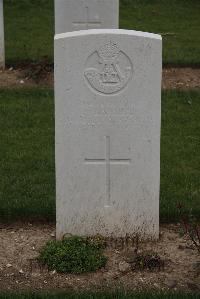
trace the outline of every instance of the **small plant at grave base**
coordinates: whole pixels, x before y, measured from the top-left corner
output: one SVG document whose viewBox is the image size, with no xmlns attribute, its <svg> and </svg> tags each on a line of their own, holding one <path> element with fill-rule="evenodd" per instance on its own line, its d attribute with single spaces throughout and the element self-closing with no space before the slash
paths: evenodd
<svg viewBox="0 0 200 299">
<path fill-rule="evenodd" d="M 185 235 L 189 236 L 190 239 L 200 254 L 200 225 L 198 221 L 194 216 L 191 209 L 190 213 L 185 212 L 184 207 L 180 204 L 178 204 L 177 208 L 178 208 L 180 220 L 181 228 L 181 235 Z"/>
<path fill-rule="evenodd" d="M 132 270 L 149 270 L 151 271 L 164 269 L 164 260 L 162 260 L 160 256 L 156 253 L 155 252 L 147 251 L 148 252 L 137 253 L 132 261 L 130 261 L 131 266 Z"/>
<path fill-rule="evenodd" d="M 73 237 L 64 238 L 62 241 L 49 241 L 44 247 L 41 251 L 38 260 L 41 264 L 46 265 L 51 270 L 55 270 L 61 273 L 71 273 L 78 274 L 86 272 L 90 272 L 95 271 L 105 266 L 107 259 L 103 254 L 104 244 L 100 240 L 96 241 L 88 237 L 71 236 Z"/>
</svg>

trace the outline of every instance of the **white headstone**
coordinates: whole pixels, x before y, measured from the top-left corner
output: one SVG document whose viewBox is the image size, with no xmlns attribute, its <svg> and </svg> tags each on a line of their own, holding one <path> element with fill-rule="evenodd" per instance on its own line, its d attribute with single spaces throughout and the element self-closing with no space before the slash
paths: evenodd
<svg viewBox="0 0 200 299">
<path fill-rule="evenodd" d="M 5 68 L 5 56 L 4 39 L 4 23 L 3 6 L 3 0 L 0 0 L 0 68 Z"/>
<path fill-rule="evenodd" d="M 67 32 L 87 29 L 112 28 L 119 28 L 119 0 L 55 0 L 55 33 L 62 33 Z"/>
<path fill-rule="evenodd" d="M 56 132 L 55 136 L 56 156 L 57 234 L 58 240 L 66 233 L 78 235 L 90 235 L 99 234 L 106 236 L 122 237 L 126 235 L 132 236 L 139 234 L 144 237 L 157 238 L 159 233 L 159 190 L 160 168 L 160 130 L 161 108 L 161 55 L 162 41 L 159 35 L 128 30 L 91 30 L 55 35 L 55 116 Z"/>
</svg>

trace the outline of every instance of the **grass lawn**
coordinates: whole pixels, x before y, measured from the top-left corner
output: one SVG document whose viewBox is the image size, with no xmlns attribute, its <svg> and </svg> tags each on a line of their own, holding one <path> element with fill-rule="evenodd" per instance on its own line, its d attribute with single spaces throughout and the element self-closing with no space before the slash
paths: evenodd
<svg viewBox="0 0 200 299">
<path fill-rule="evenodd" d="M 1 143 L 0 152 L 0 175 L 1 179 L 0 184 L 0 216 L 13 218 L 12 217 L 17 215 L 20 217 L 28 216 L 39 217 L 39 216 L 51 218 L 54 216 L 55 208 L 55 188 L 54 145 L 53 92 L 49 91 L 35 89 L 28 91 L 10 90 L 0 91 L 0 123 L 1 127 L 0 136 Z"/>
<path fill-rule="evenodd" d="M 200 0 L 195 0 L 121 0 L 120 9 L 120 28 L 131 29 L 159 33 L 163 34 L 163 53 L 164 63 L 183 65 L 200 65 L 200 17 Z M 6 60 L 8 64 L 14 64 L 23 61 L 41 60 L 45 56 L 49 62 L 53 62 L 53 45 L 54 23 L 54 17 L 53 0 L 22 0 L 18 1 L 4 0 L 5 20 L 6 56 Z"/>
<path fill-rule="evenodd" d="M 131 292 L 125 292 L 119 291 L 121 292 L 117 292 L 111 293 L 112 292 L 96 293 L 70 293 L 40 294 L 34 293 L 36 294 L 20 294 L 8 294 L 0 295 L 0 299 L 54 299 L 199 299 L 200 295 L 196 294 L 190 294 L 176 293 L 178 294 L 173 293 L 169 294 L 163 293 L 157 294 L 159 293 L 140 293 L 142 294 L 136 293 L 138 294 Z"/>
<path fill-rule="evenodd" d="M 0 134 L 1 145 L 0 150 L 0 215 L 1 219 L 12 219 L 16 217 L 21 218 L 25 217 L 54 219 L 55 215 L 55 178 L 54 155 L 54 114 L 53 91 L 48 89 L 12 90 L 0 90 L 0 125 L 1 129 Z M 199 118 L 200 112 L 200 90 L 187 92 L 169 91 L 164 92 L 162 98 L 162 128 L 161 151 L 161 194 L 160 209 L 162 221 L 175 221 L 177 218 L 177 212 L 176 205 L 180 202 L 184 204 L 188 211 L 192 208 L 197 216 L 200 217 L 200 136 L 199 138 L 200 126 Z"/>
<path fill-rule="evenodd" d="M 181 203 L 185 206 L 187 210 L 193 209 L 193 213 L 200 218 L 200 132 L 200 123 L 199 119 L 200 111 L 200 90 L 198 91 L 179 92 L 173 91 L 168 91 L 163 93 L 162 102 L 162 109 L 161 152 L 161 175 L 160 204 L 161 220 L 172 220 L 177 218 L 177 203 Z"/>
</svg>

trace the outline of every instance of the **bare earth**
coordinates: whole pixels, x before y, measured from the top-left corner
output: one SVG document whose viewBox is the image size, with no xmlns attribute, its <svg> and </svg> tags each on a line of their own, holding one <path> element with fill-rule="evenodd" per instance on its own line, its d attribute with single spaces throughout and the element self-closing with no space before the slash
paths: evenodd
<svg viewBox="0 0 200 299">
<path fill-rule="evenodd" d="M 130 270 L 124 271 L 118 266 L 121 262 L 125 261 L 133 255 L 134 248 L 130 246 L 122 249 L 119 245 L 105 250 L 105 253 L 109 258 L 106 268 L 93 273 L 79 275 L 59 274 L 54 271 L 49 271 L 39 265 L 35 259 L 38 255 L 41 248 L 47 241 L 55 238 L 55 229 L 54 224 L 26 224 L 28 225 L 16 223 L 10 226 L 6 225 L 0 225 L 0 290 L 23 290 L 32 289 L 36 290 L 45 289 L 70 289 L 99 289 L 106 287 L 124 286 L 125 288 L 138 289 L 144 289 L 148 288 L 159 289 L 169 289 L 200 292 L 200 257 L 195 249 L 187 239 L 180 237 L 179 232 L 179 227 L 170 225 L 161 226 L 161 234 L 159 242 L 139 243 L 139 250 L 152 250 L 158 253 L 165 262 L 165 266 L 159 270 L 153 271 L 136 271 Z"/>
<path fill-rule="evenodd" d="M 11 68 L 4 71 L 0 71 L 0 87 L 11 87 L 9 88 L 18 87 L 35 87 L 39 85 L 41 87 L 53 87 L 53 73 L 52 68 L 48 68 L 40 65 L 32 68 L 31 67 L 24 69 L 15 69 Z M 163 70 L 163 78 L 162 85 L 163 89 L 174 89 L 174 88 L 178 89 L 199 88 L 200 86 L 200 69 L 192 68 L 167 68 Z"/>
</svg>

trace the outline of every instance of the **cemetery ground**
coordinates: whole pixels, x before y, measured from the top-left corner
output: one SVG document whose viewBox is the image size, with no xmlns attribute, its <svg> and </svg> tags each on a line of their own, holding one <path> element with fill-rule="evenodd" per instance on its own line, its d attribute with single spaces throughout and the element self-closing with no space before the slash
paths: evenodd
<svg viewBox="0 0 200 299">
<path fill-rule="evenodd" d="M 200 176 L 200 140 L 199 136 L 200 94 L 200 67 L 199 1 L 194 0 L 144 1 L 121 1 L 120 14 L 120 27 L 124 28 L 161 33 L 164 41 L 164 65 L 163 78 L 162 113 L 161 166 L 160 218 L 160 241 L 133 244 L 133 247 L 125 247 L 121 240 L 110 242 L 104 252 L 108 259 L 106 267 L 92 273 L 78 275 L 72 274 L 60 274 L 41 266 L 36 259 L 47 240 L 55 240 L 55 185 L 54 138 L 53 67 L 53 1 L 42 0 L 28 1 L 5 1 L 6 59 L 8 68 L 0 74 L 0 122 L 1 126 L 0 137 L 1 142 L 0 153 L 1 166 L 0 171 L 0 290 L 5 291 L 60 290 L 67 289 L 72 291 L 67 298 L 88 298 L 95 290 L 116 289 L 121 288 L 126 290 L 183 291 L 181 295 L 175 294 L 173 298 L 199 298 L 200 273 L 199 254 L 189 238 L 180 234 L 179 216 L 177 206 L 182 204 L 188 216 L 190 212 L 199 220 L 200 212 L 199 190 Z M 159 255 L 164 264 L 154 270 L 132 270 L 128 261 L 134 256 L 136 246 L 140 252 L 153 251 Z M 107 290 L 105 295 L 96 293 L 93 298 L 137 298 L 136 294 L 126 294 L 122 292 L 111 294 Z M 58 294 L 54 296 L 51 291 L 51 295 L 44 295 L 44 298 L 59 298 Z M 138 298 L 154 298 L 153 294 L 141 295 Z M 13 294 L 5 293 L 1 298 L 13 298 Z M 155 298 L 165 298 L 165 294 L 155 295 Z M 76 296 L 73 290 L 85 292 Z M 197 295 L 187 295 L 186 292 L 195 292 Z M 15 297 L 23 299 L 23 294 Z M 27 292 L 24 298 L 30 298 Z"/>
<path fill-rule="evenodd" d="M 41 267 L 35 259 L 47 240 L 55 239 L 55 180 L 54 157 L 54 115 L 53 90 L 46 87 L 35 88 L 5 89 L 0 89 L 1 135 L 2 145 L 0 151 L 1 164 L 0 207 L 1 223 L 0 240 L 0 289 L 7 291 L 26 290 L 36 290 L 61 289 L 65 288 L 86 290 L 122 286 L 126 289 L 135 288 L 141 290 L 147 289 L 162 290 L 177 290 L 199 292 L 199 256 L 196 249 L 188 238 L 180 236 L 180 226 L 175 223 L 179 221 L 177 205 L 181 203 L 189 214 L 191 208 L 194 215 L 198 218 L 200 214 L 199 191 L 199 167 L 200 161 L 199 152 L 200 148 L 199 133 L 200 93 L 199 89 L 187 90 L 167 90 L 162 93 L 162 128 L 161 151 L 161 197 L 160 201 L 161 233 L 159 242 L 139 243 L 138 247 L 139 251 L 145 252 L 150 250 L 157 253 L 164 262 L 164 267 L 152 271 L 146 270 L 134 271 L 127 265 L 129 257 L 134 256 L 135 245 L 131 248 L 124 248 L 119 241 L 104 251 L 109 260 L 105 267 L 93 273 L 77 275 L 73 274 L 59 274 L 54 271 L 48 271 L 45 267 Z"/>
<path fill-rule="evenodd" d="M 82 291 L 112 289 L 117 289 L 145 291 L 147 290 L 156 291 L 167 291 L 171 290 L 176 291 L 199 293 L 199 273 L 198 254 L 188 238 L 181 237 L 179 233 L 179 229 L 177 225 L 161 225 L 160 241 L 155 242 L 138 243 L 138 252 L 153 251 L 162 257 L 164 265 L 153 270 L 132 270 L 128 263 L 134 256 L 134 251 L 136 244 L 131 247 L 124 247 L 121 240 L 113 241 L 109 243 L 104 253 L 108 258 L 106 266 L 98 271 L 84 274 L 60 274 L 53 270 L 49 271 L 46 267 L 41 266 L 36 259 L 41 249 L 47 241 L 55 239 L 55 228 L 54 224 L 47 224 L 23 223 L 17 223 L 1 225 L 0 238 L 1 238 L 0 253 L 0 288 L 2 291 L 37 290 L 60 290 L 65 289 L 78 291 Z"/>
</svg>

